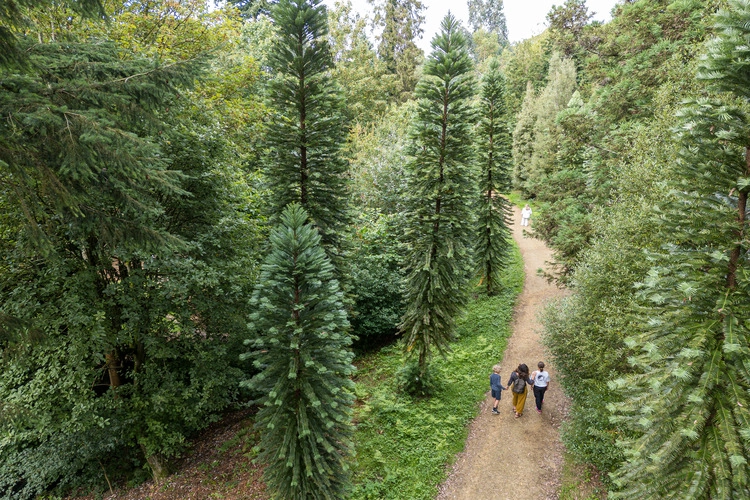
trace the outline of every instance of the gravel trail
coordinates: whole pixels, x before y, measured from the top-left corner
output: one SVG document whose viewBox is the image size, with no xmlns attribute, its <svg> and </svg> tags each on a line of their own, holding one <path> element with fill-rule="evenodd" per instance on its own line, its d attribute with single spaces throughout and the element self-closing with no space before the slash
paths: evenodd
<svg viewBox="0 0 750 500">
<path fill-rule="evenodd" d="M 542 241 L 524 236 L 520 222 L 520 212 L 515 210 L 513 235 L 521 250 L 526 274 L 523 291 L 519 297 L 514 314 L 513 332 L 502 360 L 501 381 L 506 386 L 511 371 L 520 363 L 526 363 L 533 372 L 539 360 L 543 360 L 553 379 L 546 394 L 542 415 L 536 412 L 533 394 L 529 389 L 523 416 L 517 419 L 513 415 L 510 391 L 504 391 L 497 416 L 491 413 L 492 403 L 488 390 L 486 399 L 482 402 L 480 413 L 470 426 L 465 449 L 458 457 L 447 480 L 441 485 L 438 500 L 523 499 L 557 499 L 561 477 L 563 448 L 559 435 L 559 427 L 566 415 L 568 403 L 556 379 L 555 367 L 544 351 L 540 339 L 541 326 L 538 316 L 548 302 L 564 295 L 564 291 L 537 275 L 537 270 L 545 267 L 545 262 L 551 260 L 551 252 Z M 487 360 L 488 381 L 491 366 L 499 360 Z M 525 474 L 518 471 L 519 465 L 526 468 Z"/>
</svg>

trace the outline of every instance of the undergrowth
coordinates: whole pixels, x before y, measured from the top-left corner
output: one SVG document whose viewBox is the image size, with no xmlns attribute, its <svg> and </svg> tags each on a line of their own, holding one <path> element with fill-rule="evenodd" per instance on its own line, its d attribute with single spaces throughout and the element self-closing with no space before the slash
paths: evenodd
<svg viewBox="0 0 750 500">
<path fill-rule="evenodd" d="M 463 448 L 467 435 L 469 422 L 476 417 L 479 406 L 489 388 L 489 376 L 492 366 L 501 360 L 509 337 L 513 307 L 523 285 L 523 263 L 516 247 L 513 260 L 503 277 L 503 293 L 489 298 L 478 288 L 464 315 L 458 322 L 456 336 L 451 352 L 444 357 L 436 356 L 431 365 L 438 386 L 434 396 L 423 399 L 413 399 L 397 390 L 396 374 L 404 363 L 402 346 L 397 344 L 357 359 L 358 371 L 356 378 L 357 404 L 355 409 L 357 461 L 354 466 L 354 490 L 352 498 L 364 500 L 407 499 L 433 499 L 437 493 L 437 486 L 445 479 L 449 465 Z"/>
</svg>

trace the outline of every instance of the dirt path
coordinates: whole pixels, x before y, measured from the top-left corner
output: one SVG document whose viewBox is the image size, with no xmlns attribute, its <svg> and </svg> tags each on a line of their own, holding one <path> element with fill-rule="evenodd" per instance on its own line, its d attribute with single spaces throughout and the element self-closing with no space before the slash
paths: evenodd
<svg viewBox="0 0 750 500">
<path fill-rule="evenodd" d="M 514 419 L 509 390 L 504 392 L 499 407 L 500 415 L 491 414 L 492 402 L 488 392 L 479 415 L 471 425 L 465 449 L 458 457 L 449 477 L 440 488 L 438 500 L 520 499 L 558 499 L 563 449 L 559 436 L 559 426 L 566 412 L 567 402 L 556 380 L 554 363 L 548 362 L 540 341 L 541 325 L 537 316 L 546 304 L 565 293 L 537 275 L 537 269 L 542 268 L 551 257 L 551 252 L 542 241 L 523 236 L 519 213 L 516 209 L 513 232 L 523 257 L 526 276 L 523 290 L 516 307 L 513 332 L 501 363 L 501 378 L 503 385 L 507 384 L 509 374 L 519 363 L 526 363 L 533 372 L 539 360 L 544 360 L 553 380 L 546 394 L 542 415 L 536 412 L 533 394 L 529 392 L 523 417 Z M 519 476 L 512 464 L 526 464 L 526 473 Z M 493 360 L 488 360 L 488 379 Z"/>
</svg>

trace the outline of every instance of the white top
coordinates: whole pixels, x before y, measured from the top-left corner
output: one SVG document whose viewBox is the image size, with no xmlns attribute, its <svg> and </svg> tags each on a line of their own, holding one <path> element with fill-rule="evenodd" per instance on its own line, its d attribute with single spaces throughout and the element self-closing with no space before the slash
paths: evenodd
<svg viewBox="0 0 750 500">
<path fill-rule="evenodd" d="M 524 207 L 521 212 L 522 217 L 524 218 L 528 218 L 531 216 L 532 212 L 531 208 Z"/>
<path fill-rule="evenodd" d="M 534 381 L 534 385 L 537 387 L 547 387 L 550 381 L 549 371 L 534 371 L 531 376 Z"/>
</svg>

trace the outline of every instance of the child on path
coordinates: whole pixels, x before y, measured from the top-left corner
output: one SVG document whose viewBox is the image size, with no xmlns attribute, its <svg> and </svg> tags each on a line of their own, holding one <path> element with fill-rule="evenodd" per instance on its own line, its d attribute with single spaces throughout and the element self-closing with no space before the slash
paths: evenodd
<svg viewBox="0 0 750 500">
<path fill-rule="evenodd" d="M 490 385 L 492 397 L 494 398 L 494 402 L 492 412 L 494 414 L 499 414 L 498 407 L 499 402 L 501 398 L 501 391 L 508 388 L 501 385 L 501 378 L 499 374 L 501 369 L 500 365 L 496 364 L 493 368 L 493 372 L 490 376 Z"/>
<path fill-rule="evenodd" d="M 542 406 L 545 393 L 548 388 L 551 379 L 548 372 L 544 370 L 545 364 L 541 360 L 538 364 L 538 370 L 532 373 L 531 378 L 534 382 L 533 390 L 535 398 L 537 412 L 541 414 Z"/>
<path fill-rule="evenodd" d="M 534 383 L 529 378 L 529 370 L 527 364 L 520 364 L 515 371 L 512 372 L 509 378 L 508 387 L 511 387 L 513 398 L 513 403 L 515 418 L 518 418 L 522 416 L 527 395 L 526 384 L 532 385 Z"/>
<path fill-rule="evenodd" d="M 524 208 L 522 209 L 521 214 L 522 218 L 521 223 L 522 226 L 528 226 L 530 217 L 531 217 L 532 213 L 532 211 L 529 205 L 530 204 L 526 204 Z"/>
</svg>

